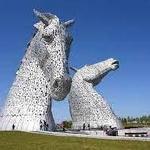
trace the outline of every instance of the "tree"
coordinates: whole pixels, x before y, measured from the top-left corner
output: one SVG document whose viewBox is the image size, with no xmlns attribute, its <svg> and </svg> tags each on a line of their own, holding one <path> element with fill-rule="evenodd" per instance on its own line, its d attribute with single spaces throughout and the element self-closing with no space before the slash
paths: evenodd
<svg viewBox="0 0 150 150">
<path fill-rule="evenodd" d="M 71 128 L 72 125 L 72 121 L 63 121 L 62 124 L 64 128 Z"/>
</svg>

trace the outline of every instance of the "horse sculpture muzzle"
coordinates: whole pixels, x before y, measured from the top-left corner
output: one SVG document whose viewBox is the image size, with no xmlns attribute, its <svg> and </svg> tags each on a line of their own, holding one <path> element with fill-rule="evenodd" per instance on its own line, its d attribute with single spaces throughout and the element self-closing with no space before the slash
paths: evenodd
<svg viewBox="0 0 150 150">
<path fill-rule="evenodd" d="M 65 76 L 63 77 L 60 79 L 61 78 L 56 78 L 53 83 L 51 91 L 52 90 L 51 94 L 52 93 L 51 97 L 56 100 L 62 100 L 66 97 L 70 90 L 71 86 L 71 81 L 72 81 L 70 77 L 69 76 Z"/>
<path fill-rule="evenodd" d="M 119 61 L 115 60 L 114 61 L 112 64 L 112 69 L 115 70 L 119 68 Z"/>
</svg>

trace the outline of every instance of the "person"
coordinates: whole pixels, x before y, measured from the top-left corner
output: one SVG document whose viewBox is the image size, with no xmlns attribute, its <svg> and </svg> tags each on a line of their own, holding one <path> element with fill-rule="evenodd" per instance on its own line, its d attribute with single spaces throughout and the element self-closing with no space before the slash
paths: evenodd
<svg viewBox="0 0 150 150">
<path fill-rule="evenodd" d="M 90 130 L 90 124 L 88 124 L 88 130 Z"/>
<path fill-rule="evenodd" d="M 40 130 L 42 130 L 42 126 L 43 127 L 41 123 L 40 128 Z"/>
<path fill-rule="evenodd" d="M 15 125 L 13 123 L 12 128 L 12 130 L 15 130 Z"/>
<path fill-rule="evenodd" d="M 40 121 L 40 130 L 42 130 L 43 126 L 43 124 L 41 120 Z"/>
<path fill-rule="evenodd" d="M 44 131 L 46 131 L 46 122 L 47 121 L 43 120 L 44 124 Z"/>
<path fill-rule="evenodd" d="M 49 127 L 48 123 L 47 125 L 46 123 L 46 131 L 48 131 Z"/>
<path fill-rule="evenodd" d="M 66 130 L 64 126 L 63 127 L 63 132 L 67 131 Z"/>
<path fill-rule="evenodd" d="M 83 126 L 83 130 L 85 130 L 85 126 L 86 127 L 84 122 Z"/>
</svg>

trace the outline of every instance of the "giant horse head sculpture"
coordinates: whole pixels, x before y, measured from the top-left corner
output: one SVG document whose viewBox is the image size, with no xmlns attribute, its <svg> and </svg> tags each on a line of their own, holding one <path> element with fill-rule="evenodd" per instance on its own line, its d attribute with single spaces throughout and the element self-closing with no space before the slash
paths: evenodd
<svg viewBox="0 0 150 150">
<path fill-rule="evenodd" d="M 66 22 L 61 22 L 58 17 L 52 14 L 48 13 L 41 13 L 35 10 L 34 11 L 35 15 L 37 16 L 40 21 L 33 26 L 38 30 L 36 35 L 36 37 L 38 33 L 40 38 L 38 44 L 38 48 L 41 52 L 42 50 L 42 55 L 40 57 L 38 56 L 41 66 L 46 77 L 48 82 L 50 93 L 51 98 L 55 99 L 56 100 L 60 100 L 64 99 L 69 92 L 71 84 L 71 79 L 68 74 L 69 74 L 68 69 L 68 63 L 69 51 L 72 40 L 72 38 L 68 31 L 68 29 L 74 22 L 74 20 L 70 20 Z"/>
<path fill-rule="evenodd" d="M 116 60 L 112 58 L 108 59 L 104 61 L 97 63 L 93 65 L 87 65 L 82 68 L 78 70 L 74 68 L 70 68 L 76 72 L 77 71 L 76 75 L 77 77 L 79 73 L 80 77 L 82 77 L 82 79 L 88 83 L 90 83 L 94 86 L 98 85 L 103 78 L 104 77 L 110 72 L 110 71 L 115 70 L 119 68 L 119 61 Z"/>
<path fill-rule="evenodd" d="M 16 73 L 16 77 L 11 88 L 10 89 L 5 106 L 3 110 L 3 115 L 0 119 L 0 130 L 11 130 L 14 123 L 15 127 L 15 130 L 30 131 L 40 131 L 41 129 L 53 131 L 55 129 L 55 125 L 51 109 L 52 99 L 58 100 L 62 100 L 66 97 L 70 90 L 71 84 L 71 78 L 69 77 L 68 66 L 69 49 L 72 41 L 72 38 L 67 29 L 72 25 L 74 21 L 72 20 L 65 22 L 61 22 L 58 17 L 49 13 L 41 13 L 34 10 L 35 15 L 38 17 L 39 21 L 34 26 L 37 30 L 33 37 L 29 43 L 25 54 L 22 60 L 20 67 Z"/>
<path fill-rule="evenodd" d="M 119 67 L 119 63 L 116 59 L 111 58 L 104 61 L 91 65 L 87 65 L 78 70 L 74 69 L 76 68 L 71 68 L 76 71 L 77 71 L 72 79 L 72 84 L 71 89 L 69 95 L 69 101 L 70 111 L 73 122 L 73 128 L 76 129 L 80 129 L 82 128 L 84 123 L 89 124 L 91 128 L 98 128 L 105 125 L 119 128 L 123 128 L 119 120 L 115 114 L 114 113 L 112 109 L 102 95 L 97 93 L 97 91 L 92 87 L 98 85 L 101 81 L 110 71 L 115 70 Z"/>
</svg>

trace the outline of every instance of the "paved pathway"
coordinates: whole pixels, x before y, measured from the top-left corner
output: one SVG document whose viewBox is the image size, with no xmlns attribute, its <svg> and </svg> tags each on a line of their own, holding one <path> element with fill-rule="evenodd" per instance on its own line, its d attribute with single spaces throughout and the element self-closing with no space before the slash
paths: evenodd
<svg viewBox="0 0 150 150">
<path fill-rule="evenodd" d="M 42 134 L 46 135 L 61 136 L 74 137 L 89 138 L 102 139 L 117 140 L 128 140 L 143 141 L 150 141 L 150 137 L 131 137 L 117 136 L 106 136 L 92 135 L 78 134 L 69 133 L 61 132 L 51 132 L 44 131 L 40 132 L 33 132 L 31 133 Z"/>
</svg>

